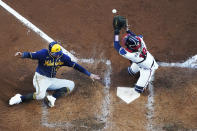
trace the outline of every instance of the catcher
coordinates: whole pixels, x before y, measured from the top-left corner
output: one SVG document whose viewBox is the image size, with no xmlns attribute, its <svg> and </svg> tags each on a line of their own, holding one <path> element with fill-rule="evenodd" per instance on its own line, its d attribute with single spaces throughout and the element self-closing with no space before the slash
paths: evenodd
<svg viewBox="0 0 197 131">
<path fill-rule="evenodd" d="M 131 66 L 128 67 L 128 72 L 130 75 L 134 75 L 138 72 L 140 72 L 140 76 L 137 82 L 134 87 L 136 92 L 141 93 L 143 93 L 147 87 L 151 79 L 151 78 L 155 71 L 158 67 L 158 65 L 154 58 L 148 51 L 144 41 L 142 35 L 138 35 L 134 34 L 131 30 L 129 30 L 128 22 L 126 18 L 122 16 L 114 16 L 113 22 L 114 34 L 114 47 L 119 54 L 130 61 L 132 63 Z M 121 46 L 120 43 L 119 37 L 120 31 L 123 27 L 126 31 L 126 34 L 123 36 L 122 41 L 124 47 Z"/>
<path fill-rule="evenodd" d="M 38 60 L 38 65 L 33 79 L 33 83 L 34 87 L 36 90 L 36 92 L 25 95 L 17 94 L 9 100 L 9 105 L 19 104 L 19 103 L 28 101 L 36 99 L 36 100 L 40 100 L 45 98 L 45 95 L 49 107 L 53 107 L 55 104 L 56 99 L 67 94 L 68 94 L 74 90 L 75 84 L 74 82 L 70 80 L 62 79 L 55 78 L 56 74 L 57 71 L 60 67 L 65 66 L 73 67 L 74 69 L 79 71 L 85 74 L 94 80 L 95 79 L 100 79 L 100 77 L 87 71 L 87 70 L 80 65 L 72 61 L 70 57 L 65 54 L 63 54 L 61 47 L 57 42 L 51 42 L 49 45 L 49 49 L 43 49 L 39 51 L 35 52 L 17 52 L 14 56 L 21 58 L 28 58 Z M 54 93 L 51 95 L 47 95 L 47 90 L 54 90 Z"/>
</svg>

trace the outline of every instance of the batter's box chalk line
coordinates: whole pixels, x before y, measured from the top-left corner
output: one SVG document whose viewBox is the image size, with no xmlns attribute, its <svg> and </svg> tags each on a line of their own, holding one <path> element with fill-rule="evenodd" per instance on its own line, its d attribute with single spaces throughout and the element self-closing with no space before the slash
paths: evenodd
<svg viewBox="0 0 197 131">
<path fill-rule="evenodd" d="M 104 81 L 103 81 L 105 86 L 104 87 L 103 92 L 105 97 L 103 98 L 101 106 L 101 112 L 100 116 L 98 113 L 97 118 L 100 120 L 105 123 L 105 125 L 103 129 L 107 129 L 107 128 L 110 124 L 109 120 L 107 120 L 110 113 L 110 96 L 109 92 L 111 81 L 111 80 L 110 76 L 112 72 L 111 61 L 109 60 L 103 60 L 85 59 L 79 59 L 80 62 L 91 64 L 99 63 L 101 62 L 105 64 L 106 65 L 106 69 L 104 75 Z M 69 122 L 59 122 L 57 123 L 53 122 L 49 123 L 48 121 L 49 111 L 48 113 L 48 108 L 43 102 L 42 111 L 42 116 L 41 121 L 44 126 L 52 128 L 53 127 L 63 127 L 69 129 L 70 127 L 74 127 L 77 125 L 74 125 Z"/>
<path fill-rule="evenodd" d="M 154 129 L 153 121 L 154 111 L 154 88 L 152 83 L 154 80 L 154 76 L 153 76 L 149 85 L 149 90 L 150 94 L 148 96 L 148 102 L 146 106 L 148 110 L 147 117 L 148 122 L 146 130 L 147 129 L 149 131 L 156 131 L 156 129 Z M 184 62 L 180 63 L 182 62 L 169 63 L 163 62 L 158 62 L 159 66 L 164 67 L 174 67 L 187 68 L 196 69 L 197 67 L 197 55 L 195 55 Z"/>
<path fill-rule="evenodd" d="M 104 90 L 105 96 L 102 106 L 102 113 L 99 118 L 106 122 L 105 129 L 109 125 L 109 121 L 108 123 L 107 118 L 110 112 L 109 106 L 110 104 L 110 97 L 109 90 L 111 82 L 110 76 L 112 71 L 111 63 L 110 60 L 104 61 L 106 60 L 100 60 L 100 62 L 102 62 L 106 64 L 107 65 L 107 69 L 105 72 L 105 80 L 104 78 L 105 86 Z M 21 22 L 28 28 L 32 30 L 49 43 L 53 41 L 55 41 L 54 40 L 37 27 L 34 25 L 29 21 L 1 0 L 0 1 L 0 6 L 1 6 L 15 17 Z M 149 85 L 149 91 L 150 93 L 148 97 L 148 102 L 146 106 L 148 110 L 147 119 L 148 119 L 147 130 L 154 131 L 152 117 L 153 119 L 154 113 L 154 89 L 152 82 Z M 174 67 L 189 68 L 196 69 L 197 67 L 197 54 L 186 61 L 182 63 L 178 62 L 177 63 L 173 63 L 159 62 L 159 65 L 162 67 Z M 64 123 L 63 122 L 59 123 L 48 123 L 47 115 L 48 117 L 48 114 L 49 116 L 47 107 L 43 106 L 42 107 L 42 114 L 43 112 L 42 119 L 42 125 L 49 127 L 62 127 L 60 126 L 68 127 L 73 126 L 72 124 L 68 122 Z M 64 53 L 70 56 L 72 60 L 73 61 L 77 62 L 77 61 L 81 61 L 81 62 L 94 64 L 95 60 L 93 59 L 80 59 L 78 60 L 76 57 L 66 50 L 67 49 L 62 48 Z M 152 78 L 152 81 L 154 81 L 154 75 Z"/>
<path fill-rule="evenodd" d="M 174 67 L 189 68 L 196 69 L 197 67 L 197 55 L 194 56 L 190 58 L 184 62 L 180 63 L 180 62 L 173 63 L 159 62 L 159 65 L 165 67 Z"/>
</svg>

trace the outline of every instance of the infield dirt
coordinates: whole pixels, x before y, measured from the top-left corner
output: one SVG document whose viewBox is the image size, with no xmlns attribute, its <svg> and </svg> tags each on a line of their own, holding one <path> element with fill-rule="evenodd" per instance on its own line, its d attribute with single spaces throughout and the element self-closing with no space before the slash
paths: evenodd
<svg viewBox="0 0 197 131">
<path fill-rule="evenodd" d="M 76 85 L 75 91 L 71 95 L 58 99 L 54 108 L 47 109 L 48 113 L 47 118 L 49 123 L 69 123 L 73 126 L 59 126 L 51 127 L 44 125 L 42 121 L 43 113 L 43 106 L 42 101 L 33 101 L 29 103 L 24 103 L 10 107 L 8 104 L 9 99 L 17 93 L 25 94 L 34 91 L 32 81 L 37 62 L 26 59 L 18 59 L 14 57 L 15 51 L 36 51 L 47 47 L 47 42 L 31 30 L 27 28 L 1 7 L 0 8 L 0 56 L 0 81 L 1 85 L 0 102 L 0 130 L 65 130 L 90 131 L 95 130 L 118 131 L 145 131 L 149 122 L 147 118 L 148 110 L 146 106 L 148 98 L 145 94 L 131 104 L 127 105 L 116 96 L 116 86 L 123 86 L 130 87 L 134 85 L 138 77 L 134 78 L 129 76 L 126 69 L 130 64 L 129 61 L 121 57 L 113 48 L 113 33 L 112 22 L 113 16 L 111 10 L 115 8 L 119 11 L 120 15 L 124 15 L 128 18 L 132 30 L 137 34 L 142 34 L 149 51 L 158 61 L 169 62 L 182 62 L 197 54 L 197 41 L 196 37 L 197 31 L 197 15 L 196 0 L 131 0 L 124 1 L 120 0 L 66 0 L 68 1 L 42 0 L 3 0 L 9 5 L 55 40 L 61 41 L 63 47 L 69 51 L 74 52 L 77 58 L 83 58 L 99 60 L 110 60 L 112 68 L 111 79 L 111 83 L 109 91 L 110 103 L 108 103 L 109 111 L 104 122 L 100 117 L 102 114 L 102 106 L 105 95 L 103 91 L 105 87 L 103 80 L 104 74 L 107 68 L 106 64 L 99 62 L 93 64 L 79 63 L 92 72 L 98 74 L 102 77 L 101 81 L 92 82 L 88 77 L 70 68 L 65 67 L 59 71 L 58 78 L 65 78 L 75 81 Z M 155 79 L 153 83 L 155 95 L 154 98 L 154 114 L 151 120 L 153 125 L 152 130 L 176 131 L 197 130 L 197 71 L 194 69 L 159 67 L 155 75 Z"/>
</svg>

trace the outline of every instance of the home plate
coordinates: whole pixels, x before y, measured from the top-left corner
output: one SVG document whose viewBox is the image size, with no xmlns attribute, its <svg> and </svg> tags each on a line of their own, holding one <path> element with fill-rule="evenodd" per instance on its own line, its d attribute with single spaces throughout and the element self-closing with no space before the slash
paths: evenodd
<svg viewBox="0 0 197 131">
<path fill-rule="evenodd" d="M 138 93 L 133 89 L 135 88 L 127 87 L 117 87 L 117 96 L 127 103 L 128 104 L 132 102 L 138 98 L 140 97 L 140 93 Z"/>
</svg>

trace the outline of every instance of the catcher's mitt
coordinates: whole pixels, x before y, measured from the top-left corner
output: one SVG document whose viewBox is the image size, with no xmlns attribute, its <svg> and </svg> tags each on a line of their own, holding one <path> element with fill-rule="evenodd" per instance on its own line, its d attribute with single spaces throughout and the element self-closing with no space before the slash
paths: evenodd
<svg viewBox="0 0 197 131">
<path fill-rule="evenodd" d="M 113 26 L 114 30 L 121 30 L 122 28 L 126 28 L 126 18 L 122 16 L 114 16 L 113 22 Z"/>
</svg>

